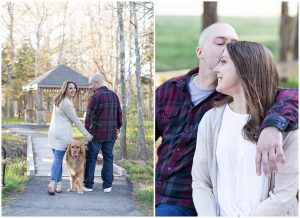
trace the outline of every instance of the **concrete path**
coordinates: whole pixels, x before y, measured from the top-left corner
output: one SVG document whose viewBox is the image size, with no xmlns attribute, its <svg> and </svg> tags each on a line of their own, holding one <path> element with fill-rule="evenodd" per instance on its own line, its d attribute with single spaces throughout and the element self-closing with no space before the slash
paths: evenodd
<svg viewBox="0 0 300 218">
<path fill-rule="evenodd" d="M 110 193 L 104 193 L 100 187 L 100 178 L 96 176 L 96 183 L 94 187 L 94 191 L 82 194 L 66 192 L 49 196 L 46 191 L 49 180 L 49 177 L 32 177 L 27 183 L 24 192 L 17 197 L 12 203 L 6 207 L 2 208 L 2 216 L 86 216 L 141 216 L 135 209 L 135 204 L 132 197 L 132 187 L 130 183 L 120 177 L 115 179 L 112 192 Z M 63 178 L 63 187 L 68 187 L 69 183 L 68 178 Z"/>
<path fill-rule="evenodd" d="M 65 164 L 63 170 L 63 188 L 64 192 L 53 196 L 47 195 L 47 187 L 49 180 L 50 170 L 53 156 L 50 149 L 47 146 L 47 135 L 37 133 L 39 129 L 49 128 L 46 126 L 42 126 L 22 124 L 8 124 L 2 125 L 3 131 L 8 131 L 12 133 L 30 136 L 32 140 L 35 174 L 26 184 L 23 192 L 14 200 L 4 207 L 2 207 L 2 215 L 5 216 L 141 216 L 142 214 L 136 210 L 132 194 L 132 184 L 124 177 L 116 174 L 113 185 L 113 189 L 111 193 L 104 193 L 101 187 L 102 181 L 100 175 L 102 165 L 97 165 L 96 170 L 95 184 L 92 192 L 82 194 L 65 192 L 69 186 L 69 180 Z"/>
</svg>

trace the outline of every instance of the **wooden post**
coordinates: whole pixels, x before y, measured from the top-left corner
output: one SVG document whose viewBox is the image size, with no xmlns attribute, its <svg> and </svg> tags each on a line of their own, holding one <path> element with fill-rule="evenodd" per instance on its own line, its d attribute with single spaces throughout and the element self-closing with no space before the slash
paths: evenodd
<svg viewBox="0 0 300 218">
<path fill-rule="evenodd" d="M 31 89 L 27 94 L 28 98 L 28 99 L 25 111 L 25 122 L 32 123 L 34 122 L 35 118 L 35 110 L 33 108 L 33 94 Z"/>
<path fill-rule="evenodd" d="M 44 124 L 45 122 L 45 112 L 43 104 L 43 93 L 42 89 L 38 89 L 37 97 L 36 110 L 36 123 L 39 124 Z"/>
</svg>

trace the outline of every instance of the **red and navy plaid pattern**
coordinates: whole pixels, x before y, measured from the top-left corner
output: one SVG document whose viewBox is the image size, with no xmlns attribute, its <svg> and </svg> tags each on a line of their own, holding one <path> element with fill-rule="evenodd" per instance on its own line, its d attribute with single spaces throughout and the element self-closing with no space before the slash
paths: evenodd
<svg viewBox="0 0 300 218">
<path fill-rule="evenodd" d="M 214 100 L 218 100 L 225 97 L 225 95 L 215 92 L 197 106 L 193 106 L 188 88 L 188 83 L 192 75 L 198 73 L 198 68 L 194 68 L 187 74 L 183 76 L 171 79 L 166 82 L 156 89 L 155 121 L 155 135 L 156 139 L 162 136 L 162 141 L 157 150 L 158 159 L 155 170 L 155 180 L 156 204 L 163 203 L 174 204 L 185 207 L 195 209 L 192 198 L 192 189 L 191 185 L 192 181 L 191 172 L 192 163 L 196 145 L 197 127 L 203 116 L 212 106 Z M 264 121 L 262 128 L 272 125 L 286 131 L 298 128 L 298 89 L 284 89 L 279 91 L 277 98 L 277 102 L 268 112 L 267 116 Z"/>
<path fill-rule="evenodd" d="M 113 141 L 117 139 L 117 129 L 120 129 L 122 122 L 122 115 L 118 96 L 114 92 L 110 90 L 105 86 L 102 86 L 91 95 L 88 101 L 87 111 L 86 115 L 85 124 L 85 128 L 93 135 L 95 139 L 99 140 L 108 141 Z"/>
</svg>

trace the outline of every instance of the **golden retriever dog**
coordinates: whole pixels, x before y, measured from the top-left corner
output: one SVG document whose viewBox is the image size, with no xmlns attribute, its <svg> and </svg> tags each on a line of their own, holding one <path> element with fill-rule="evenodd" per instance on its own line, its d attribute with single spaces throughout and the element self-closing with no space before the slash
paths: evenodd
<svg viewBox="0 0 300 218">
<path fill-rule="evenodd" d="M 72 141 L 68 146 L 66 152 L 66 161 L 69 174 L 70 178 L 70 187 L 67 192 L 70 192 L 77 191 L 78 193 L 83 194 L 83 183 L 85 170 L 86 160 L 86 153 L 84 145 L 81 142 L 77 141 Z"/>
</svg>

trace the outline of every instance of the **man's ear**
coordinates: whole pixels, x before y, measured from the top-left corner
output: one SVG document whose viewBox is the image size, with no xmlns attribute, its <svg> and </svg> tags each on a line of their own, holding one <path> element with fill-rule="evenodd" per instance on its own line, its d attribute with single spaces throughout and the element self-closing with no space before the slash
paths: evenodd
<svg viewBox="0 0 300 218">
<path fill-rule="evenodd" d="M 196 51 L 196 53 L 198 59 L 202 59 L 203 57 L 203 50 L 199 47 L 197 47 L 195 53 Z"/>
</svg>

